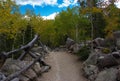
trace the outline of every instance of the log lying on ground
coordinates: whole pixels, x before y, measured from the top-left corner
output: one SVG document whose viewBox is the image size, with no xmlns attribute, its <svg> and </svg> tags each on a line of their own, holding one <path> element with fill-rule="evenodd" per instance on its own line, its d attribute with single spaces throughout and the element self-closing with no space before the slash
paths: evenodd
<svg viewBox="0 0 120 81">
<path fill-rule="evenodd" d="M 14 74 L 9 75 L 8 77 L 1 81 L 9 81 L 17 77 L 22 73 L 26 71 L 30 68 L 31 68 L 31 66 L 35 64 L 41 57 L 40 55 L 39 57 L 38 57 L 32 62 L 28 65 L 19 71 L 14 73 Z"/>
<path fill-rule="evenodd" d="M 18 58 L 18 60 L 22 60 L 26 54 L 30 54 L 30 56 L 36 60 L 33 61 L 29 64 L 24 67 L 20 70 L 14 73 L 9 75 L 9 76 L 2 80 L 0 81 L 10 81 L 14 79 L 15 79 L 15 81 L 17 80 L 15 78 L 21 75 L 21 73 L 25 72 L 34 65 L 35 65 L 36 62 L 38 62 L 44 66 L 48 66 L 49 68 L 45 70 L 51 69 L 50 68 L 50 66 L 45 63 L 45 62 L 41 60 L 42 55 L 38 56 L 30 51 L 32 47 L 33 47 L 35 43 L 38 39 L 38 35 L 35 35 L 34 39 L 26 45 L 21 47 L 21 48 L 13 50 L 14 51 L 7 52 L 3 52 L 0 56 L 4 57 L 5 60 L 10 56 L 13 54 L 22 50 L 23 51 L 22 55 Z"/>
<path fill-rule="evenodd" d="M 26 50 L 24 51 L 30 50 L 38 39 L 39 36 L 37 35 L 35 35 L 34 39 L 26 45 L 21 47 L 21 48 L 13 50 L 14 51 L 7 52 L 3 52 L 2 54 L 7 57 L 8 57 L 12 54 L 22 50 Z"/>
<path fill-rule="evenodd" d="M 49 53 L 45 46 L 44 46 L 40 40 L 38 40 L 39 45 L 42 47 L 42 51 L 46 53 Z"/>
<path fill-rule="evenodd" d="M 45 66 L 49 66 L 50 68 L 50 65 L 46 64 L 42 59 L 42 55 L 41 57 L 38 61 L 41 65 Z M 34 58 L 37 58 L 37 55 L 36 55 L 30 51 L 29 52 L 30 56 Z"/>
<path fill-rule="evenodd" d="M 18 59 L 18 60 L 22 60 L 24 56 L 29 52 L 27 51 L 23 51 L 23 52 Z"/>
</svg>

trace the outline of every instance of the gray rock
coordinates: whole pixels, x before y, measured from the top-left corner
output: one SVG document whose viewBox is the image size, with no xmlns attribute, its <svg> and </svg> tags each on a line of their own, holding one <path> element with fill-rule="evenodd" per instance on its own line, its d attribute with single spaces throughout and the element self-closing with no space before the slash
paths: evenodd
<svg viewBox="0 0 120 81">
<path fill-rule="evenodd" d="M 25 67 L 27 67 L 25 66 L 29 64 L 33 61 L 26 61 L 14 60 L 10 58 L 11 59 L 7 59 L 3 66 L 2 65 L 0 76 L 0 81 L 4 79 L 8 76 L 14 73 L 19 71 Z M 14 78 L 13 80 L 10 81 L 37 81 L 35 80 L 38 76 L 37 77 L 37 73 L 41 73 L 41 68 L 39 63 L 36 63 L 36 64 L 31 67 L 31 68 L 24 72 L 20 75 L 19 74 L 18 78 Z M 47 69 L 51 68 L 49 67 L 45 67 L 45 69 L 43 70 L 47 71 Z"/>
<path fill-rule="evenodd" d="M 104 38 L 97 38 L 93 40 L 96 45 L 96 47 L 100 47 L 103 46 L 105 41 L 104 42 Z"/>
<path fill-rule="evenodd" d="M 120 38 L 117 38 L 116 41 L 117 48 L 120 49 Z"/>
<path fill-rule="evenodd" d="M 26 77 L 22 75 L 19 76 L 20 80 L 21 81 L 29 81 L 29 78 Z"/>
<path fill-rule="evenodd" d="M 31 51 L 41 53 L 43 50 L 43 48 L 39 46 L 40 47 L 35 47 L 31 49 Z"/>
<path fill-rule="evenodd" d="M 117 31 L 113 32 L 114 37 L 116 38 L 120 38 L 120 31 Z"/>
<path fill-rule="evenodd" d="M 0 72 L 0 81 L 6 78 L 4 74 Z"/>
<path fill-rule="evenodd" d="M 87 60 L 83 63 L 83 66 L 90 65 L 96 65 L 97 63 L 97 59 L 98 61 L 99 54 L 95 53 L 97 52 L 92 52 L 94 53 L 91 53 Z"/>
<path fill-rule="evenodd" d="M 71 46 L 71 45 L 75 44 L 75 41 L 73 39 L 69 38 L 67 38 L 66 44 L 66 48 L 68 48 L 68 50 Z"/>
<path fill-rule="evenodd" d="M 105 55 L 103 57 L 103 55 L 98 58 L 98 62 L 97 63 L 98 67 L 102 69 L 102 68 L 106 67 L 110 67 L 118 65 L 118 62 L 116 60 L 111 54 L 109 54 Z"/>
<path fill-rule="evenodd" d="M 14 79 L 10 81 L 20 81 L 20 79 L 18 78 L 14 78 Z"/>
<path fill-rule="evenodd" d="M 111 69 L 107 69 L 105 70 L 100 72 L 97 77 L 95 81 L 116 81 L 117 75 L 116 75 L 118 71 L 118 70 L 114 68 L 109 68 Z"/>
<path fill-rule="evenodd" d="M 19 61 L 19 60 L 12 60 L 12 59 L 7 59 L 4 65 L 3 65 L 3 67 L 1 68 L 1 72 L 4 73 L 6 76 L 9 76 L 11 74 L 15 73 L 15 72 L 20 71 L 22 69 L 27 66 L 25 66 L 32 62 L 31 61 Z M 27 78 L 29 78 L 29 79 L 33 79 L 33 78 L 37 77 L 36 73 L 32 69 L 29 69 L 26 72 L 22 73 L 22 75 L 26 76 Z M 34 66 L 34 69 L 36 72 L 41 69 L 40 68 L 38 68 L 37 64 Z M 27 80 L 24 80 L 24 81 L 27 81 Z M 40 67 L 40 66 L 39 67 Z M 40 71 L 39 71 L 40 72 Z M 25 78 L 26 79 L 26 78 Z M 22 80 L 21 80 L 22 81 Z"/>
<path fill-rule="evenodd" d="M 25 61 L 13 60 L 15 61 L 14 64 L 21 68 L 23 68 L 27 65 L 33 61 L 27 61 L 23 60 Z"/>
<path fill-rule="evenodd" d="M 26 72 L 22 73 L 22 75 L 27 77 L 32 80 L 33 79 L 37 77 L 36 73 L 31 69 L 28 69 Z"/>
<path fill-rule="evenodd" d="M 7 76 L 15 72 L 20 70 L 21 68 L 14 63 L 18 61 L 16 61 L 11 59 L 7 59 L 3 66 L 2 65 L 1 72 L 3 73 Z"/>
<path fill-rule="evenodd" d="M 41 68 L 39 63 L 37 62 L 32 68 L 37 75 L 39 75 L 41 71 Z"/>
<path fill-rule="evenodd" d="M 114 58 L 119 59 L 120 57 L 120 53 L 116 51 L 117 52 L 113 52 L 111 53 L 113 57 L 116 57 Z"/>
<path fill-rule="evenodd" d="M 48 48 L 45 44 L 44 47 L 44 49 L 46 53 L 50 53 L 49 46 Z"/>
<path fill-rule="evenodd" d="M 97 76 L 97 75 L 99 71 L 97 66 L 92 65 L 88 65 L 84 67 L 83 72 L 84 70 L 84 74 L 90 81 L 94 81 Z"/>
<path fill-rule="evenodd" d="M 24 57 L 24 61 L 33 61 L 35 59 L 33 58 L 28 54 Z"/>
<path fill-rule="evenodd" d="M 48 53 L 50 52 L 48 47 L 45 45 L 43 46 L 45 47 L 42 47 L 38 46 L 40 47 L 35 47 L 31 49 L 32 52 L 36 52 L 40 54 L 41 52 L 42 54 L 42 52 L 47 54 Z"/>
<path fill-rule="evenodd" d="M 49 66 L 43 66 L 41 69 L 41 73 L 48 72 L 51 67 Z"/>
<path fill-rule="evenodd" d="M 88 76 L 93 75 L 93 74 L 98 72 L 98 70 L 97 66 L 91 65 L 87 65 L 87 66 L 83 68 L 85 69 L 83 69 L 86 75 Z"/>
<path fill-rule="evenodd" d="M 120 64 L 120 52 L 118 51 L 116 52 L 112 52 L 112 54 L 111 54 L 115 59 L 117 62 L 119 66 Z"/>
</svg>

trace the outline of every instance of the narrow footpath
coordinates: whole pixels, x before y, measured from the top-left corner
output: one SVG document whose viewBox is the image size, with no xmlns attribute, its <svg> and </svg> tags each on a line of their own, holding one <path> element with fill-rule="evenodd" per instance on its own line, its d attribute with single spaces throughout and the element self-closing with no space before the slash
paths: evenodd
<svg viewBox="0 0 120 81">
<path fill-rule="evenodd" d="M 40 77 L 39 81 L 87 81 L 82 75 L 81 70 L 80 72 L 81 68 L 81 64 L 82 65 L 78 59 L 78 57 L 74 55 L 64 52 L 51 52 L 47 58 L 46 59 L 47 63 L 51 65 L 52 67 L 50 71 L 46 73 L 43 74 L 42 77 Z"/>
</svg>

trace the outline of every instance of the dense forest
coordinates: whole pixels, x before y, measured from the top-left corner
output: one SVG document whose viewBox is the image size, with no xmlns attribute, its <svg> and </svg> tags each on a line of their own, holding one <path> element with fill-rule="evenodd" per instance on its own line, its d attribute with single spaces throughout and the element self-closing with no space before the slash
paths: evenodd
<svg viewBox="0 0 120 81">
<path fill-rule="evenodd" d="M 72 8 L 68 7 L 67 10 L 64 10 L 59 13 L 55 18 L 54 20 L 47 20 L 43 19 L 40 15 L 35 15 L 34 11 L 28 9 L 26 13 L 26 14 L 23 15 L 20 13 L 19 6 L 10 0 L 6 0 L 8 1 L 0 1 L 0 51 L 7 51 L 12 50 L 19 47 L 20 45 L 24 45 L 30 41 L 34 36 L 35 34 L 39 34 L 40 36 L 40 40 L 45 44 L 51 47 L 57 47 L 57 46 L 65 44 L 66 37 L 69 37 L 75 40 L 77 41 L 75 42 L 82 42 L 88 40 L 90 40 L 97 37 L 112 37 L 112 33 L 115 31 L 120 29 L 120 10 L 114 5 L 114 1 L 111 0 L 108 5 L 107 3 L 103 1 L 99 2 L 99 0 L 86 0 L 88 1 L 80 0 L 78 1 L 79 5 Z"/>
</svg>

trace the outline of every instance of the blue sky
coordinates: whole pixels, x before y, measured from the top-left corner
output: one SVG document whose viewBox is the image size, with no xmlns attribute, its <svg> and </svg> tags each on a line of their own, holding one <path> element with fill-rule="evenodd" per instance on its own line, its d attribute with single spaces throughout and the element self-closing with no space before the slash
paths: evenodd
<svg viewBox="0 0 120 81">
<path fill-rule="evenodd" d="M 66 9 L 68 6 L 71 7 L 79 5 L 77 4 L 77 0 L 15 0 L 16 4 L 20 5 L 20 10 L 22 14 L 25 14 L 27 8 L 28 9 L 35 10 L 33 11 L 37 14 L 35 15 L 39 14 L 45 19 L 54 19 L 57 14 L 62 10 L 66 10 Z M 118 1 L 114 4 L 118 5 L 116 6 L 120 8 L 120 0 L 116 0 Z M 109 0 L 105 0 L 103 1 L 107 1 Z"/>
<path fill-rule="evenodd" d="M 16 4 L 20 5 L 20 10 L 23 15 L 26 11 L 26 9 L 30 9 L 35 11 L 34 12 L 37 14 L 40 14 L 43 18 L 48 19 L 54 19 L 54 18 L 61 10 L 65 10 L 68 6 L 71 7 L 79 5 L 77 4 L 77 0 L 15 0 L 16 2 Z"/>
</svg>

